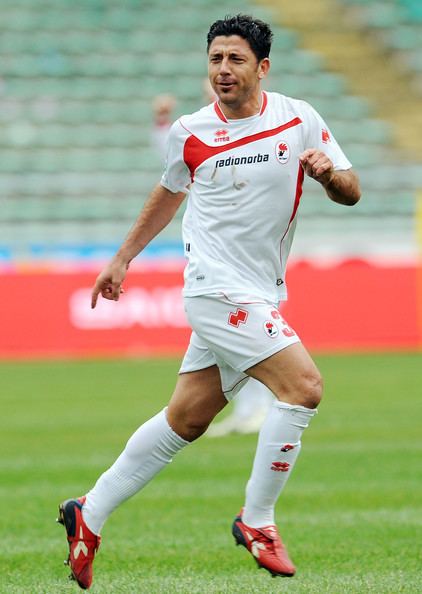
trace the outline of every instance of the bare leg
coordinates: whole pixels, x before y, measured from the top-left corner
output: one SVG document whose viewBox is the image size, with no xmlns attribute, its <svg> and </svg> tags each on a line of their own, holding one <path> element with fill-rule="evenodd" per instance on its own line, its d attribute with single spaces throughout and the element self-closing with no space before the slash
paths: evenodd
<svg viewBox="0 0 422 594">
<path fill-rule="evenodd" d="M 322 392 L 322 378 L 315 364 L 302 343 L 295 343 L 273 355 L 247 370 L 248 375 L 259 380 L 269 388 L 278 400 L 291 404 L 297 404 L 309 408 L 316 408 L 321 400 Z"/>
<path fill-rule="evenodd" d="M 220 375 L 217 365 L 198 371 L 180 374 L 175 390 L 168 406 L 167 417 L 169 424 L 176 433 L 188 441 L 193 441 L 205 432 L 212 420 L 226 405 L 227 401 L 222 391 Z"/>
</svg>

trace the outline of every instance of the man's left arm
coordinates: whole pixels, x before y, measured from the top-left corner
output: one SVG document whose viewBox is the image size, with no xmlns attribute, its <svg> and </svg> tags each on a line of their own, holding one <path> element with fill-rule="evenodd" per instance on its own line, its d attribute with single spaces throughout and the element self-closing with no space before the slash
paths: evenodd
<svg viewBox="0 0 422 594">
<path fill-rule="evenodd" d="M 320 183 L 324 188 L 329 198 L 335 202 L 341 204 L 351 206 L 357 203 L 361 196 L 360 186 L 358 177 L 352 169 L 342 170 L 335 170 L 332 161 L 323 151 L 313 148 L 305 150 L 299 157 L 300 162 L 306 174 Z"/>
</svg>

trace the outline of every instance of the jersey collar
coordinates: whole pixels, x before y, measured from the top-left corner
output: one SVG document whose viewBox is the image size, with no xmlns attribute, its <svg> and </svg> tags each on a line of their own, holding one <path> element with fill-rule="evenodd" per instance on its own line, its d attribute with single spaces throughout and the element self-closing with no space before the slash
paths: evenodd
<svg viewBox="0 0 422 594">
<path fill-rule="evenodd" d="M 218 101 L 214 101 L 214 109 L 219 119 L 225 123 L 228 123 L 229 121 L 224 114 L 220 106 Z M 261 108 L 260 106 L 259 116 L 262 116 L 266 108 L 268 102 L 268 98 L 266 92 L 262 90 Z"/>
</svg>

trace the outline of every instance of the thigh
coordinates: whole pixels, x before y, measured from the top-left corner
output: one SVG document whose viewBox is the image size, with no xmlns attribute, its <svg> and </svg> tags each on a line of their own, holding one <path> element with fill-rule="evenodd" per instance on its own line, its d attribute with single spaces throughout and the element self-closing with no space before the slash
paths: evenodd
<svg viewBox="0 0 422 594">
<path fill-rule="evenodd" d="M 312 408 L 317 405 L 321 397 L 322 387 L 322 379 L 316 365 L 304 346 L 300 342 L 289 346 L 265 359 L 247 370 L 247 374 L 260 381 L 268 387 L 278 399 L 294 404 L 300 404 Z"/>
<path fill-rule="evenodd" d="M 175 432 L 189 441 L 195 439 L 204 432 L 212 420 L 225 407 L 227 401 L 222 390 L 220 374 L 218 367 L 214 365 L 201 370 L 182 373 L 179 376 L 175 389 L 168 406 L 167 413 L 168 422 Z"/>
</svg>

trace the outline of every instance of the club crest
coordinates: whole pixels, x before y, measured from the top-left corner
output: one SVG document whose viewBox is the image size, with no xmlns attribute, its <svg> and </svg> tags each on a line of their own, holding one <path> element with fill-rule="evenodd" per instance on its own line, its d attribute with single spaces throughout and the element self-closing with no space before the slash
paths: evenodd
<svg viewBox="0 0 422 594">
<path fill-rule="evenodd" d="M 264 322 L 264 330 L 267 335 L 271 338 L 274 338 L 278 336 L 279 332 L 279 330 L 277 326 L 273 321 L 269 320 L 268 320 Z"/>
<path fill-rule="evenodd" d="M 279 163 L 283 164 L 287 163 L 290 157 L 290 151 L 289 147 L 287 143 L 283 141 L 278 141 L 275 147 L 275 151 L 276 157 Z"/>
</svg>

